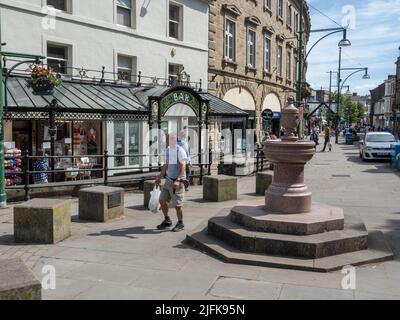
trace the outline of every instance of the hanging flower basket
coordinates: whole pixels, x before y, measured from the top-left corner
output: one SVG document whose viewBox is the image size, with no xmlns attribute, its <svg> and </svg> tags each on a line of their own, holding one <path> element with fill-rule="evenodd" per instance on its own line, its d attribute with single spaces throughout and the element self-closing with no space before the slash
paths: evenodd
<svg viewBox="0 0 400 320">
<path fill-rule="evenodd" d="M 41 67 L 37 66 L 32 69 L 31 76 L 27 81 L 28 87 L 32 89 L 34 95 L 38 95 L 42 96 L 47 95 L 52 95 L 54 92 L 54 88 L 59 86 L 62 82 L 56 75 L 52 69 L 48 69 Z"/>
</svg>

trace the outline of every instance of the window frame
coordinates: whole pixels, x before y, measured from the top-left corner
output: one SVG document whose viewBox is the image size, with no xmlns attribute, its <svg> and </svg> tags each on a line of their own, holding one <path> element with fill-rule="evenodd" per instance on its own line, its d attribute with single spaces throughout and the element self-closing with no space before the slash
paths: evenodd
<svg viewBox="0 0 400 320">
<path fill-rule="evenodd" d="M 272 11 L 272 0 L 264 0 L 264 8 L 270 11 Z"/>
<path fill-rule="evenodd" d="M 295 19 L 295 32 L 299 32 L 299 15 L 296 11 L 294 15 Z"/>
<path fill-rule="evenodd" d="M 276 72 L 278 77 L 282 77 L 283 59 L 283 46 L 281 45 L 277 45 L 276 54 Z"/>
<path fill-rule="evenodd" d="M 48 67 L 49 65 L 49 59 L 53 61 L 61 61 L 66 62 L 65 65 L 66 72 L 60 72 L 60 70 L 53 70 L 57 73 L 59 73 L 63 75 L 70 75 L 72 74 L 71 70 L 72 64 L 72 46 L 67 44 L 57 43 L 51 41 L 47 41 L 46 44 L 46 63 Z M 52 57 L 49 53 L 49 47 L 60 48 L 64 49 L 65 51 L 66 58 L 60 59 L 61 58 Z"/>
<path fill-rule="evenodd" d="M 114 0 L 115 4 L 115 24 L 117 24 L 119 26 L 131 29 L 136 29 L 136 0 L 130 0 L 131 4 L 131 6 L 129 9 L 128 7 L 119 5 L 118 0 Z M 120 24 L 118 21 L 118 8 L 120 8 L 124 10 L 129 10 L 130 14 L 130 25 Z"/>
<path fill-rule="evenodd" d="M 224 39 L 224 59 L 227 61 L 231 62 L 235 62 L 236 60 L 236 22 L 226 17 L 225 18 Z M 232 53 L 233 57 L 229 56 L 230 49 L 228 39 L 228 35 L 232 41 Z M 228 33 L 228 25 L 231 23 L 233 27 L 233 33 Z"/>
<path fill-rule="evenodd" d="M 283 20 L 284 18 L 284 4 L 283 0 L 277 0 L 277 10 L 276 14 L 279 19 Z"/>
<path fill-rule="evenodd" d="M 180 4 L 169 0 L 168 5 L 168 11 L 167 15 L 168 25 L 168 38 L 171 39 L 179 41 L 183 41 L 184 35 L 183 29 L 184 17 L 184 9 L 183 5 Z M 179 21 L 177 22 L 173 20 L 171 20 L 170 14 L 171 6 L 176 6 L 179 10 Z M 178 25 L 178 37 L 172 37 L 171 34 L 171 30 L 170 26 L 171 22 L 173 23 L 177 23 Z"/>
<path fill-rule="evenodd" d="M 272 56 L 271 52 L 272 48 L 272 41 L 270 37 L 266 35 L 264 35 L 264 72 L 269 73 L 271 73 L 272 60 Z M 267 53 L 267 43 L 269 43 L 268 55 Z M 268 58 L 268 64 L 267 61 L 267 56 Z"/>
<path fill-rule="evenodd" d="M 287 25 L 291 30 L 293 26 L 293 13 L 292 4 L 291 6 L 288 2 L 287 9 Z"/>
<path fill-rule="evenodd" d="M 183 70 L 184 72 L 184 65 L 179 63 L 172 62 L 168 62 L 168 76 L 167 74 L 168 81 L 171 81 L 172 79 L 172 83 L 170 84 L 173 84 L 173 82 L 178 80 L 179 78 L 179 74 L 174 75 L 170 73 L 170 68 L 171 66 L 180 67 L 181 69 L 180 74 Z"/>
<path fill-rule="evenodd" d="M 257 39 L 257 34 L 255 30 L 251 28 L 247 28 L 247 59 L 246 64 L 248 68 L 251 68 L 256 69 L 256 55 L 257 49 L 256 51 Z M 251 44 L 250 39 L 250 34 L 254 35 L 254 40 Z M 251 63 L 251 59 L 253 56 L 253 63 Z M 251 52 L 251 45 L 253 49 L 253 52 Z"/>
<path fill-rule="evenodd" d="M 137 57 L 135 56 L 130 55 L 121 53 L 117 53 L 116 56 L 116 67 L 117 81 L 132 83 L 136 82 Z M 119 61 L 120 57 L 129 58 L 130 60 L 130 69 L 124 67 L 120 67 Z M 129 79 L 121 79 L 120 76 L 120 70 L 130 70 L 129 77 Z"/>
<path fill-rule="evenodd" d="M 65 2 L 65 10 L 57 8 L 54 6 L 50 4 L 50 5 L 46 2 L 48 2 L 48 0 L 43 0 L 44 6 L 48 6 L 46 7 L 52 6 L 57 12 L 68 13 L 72 14 L 72 0 L 64 0 Z"/>
<path fill-rule="evenodd" d="M 291 72 L 292 68 L 292 52 L 290 48 L 287 48 L 286 55 L 286 79 L 290 81 L 292 81 L 292 76 Z"/>
</svg>

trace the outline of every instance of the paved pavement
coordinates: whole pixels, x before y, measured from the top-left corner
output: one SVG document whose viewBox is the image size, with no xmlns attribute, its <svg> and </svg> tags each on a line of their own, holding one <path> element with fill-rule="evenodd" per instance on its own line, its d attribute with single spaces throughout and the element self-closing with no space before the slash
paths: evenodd
<svg viewBox="0 0 400 320">
<path fill-rule="evenodd" d="M 343 290 L 341 285 L 344 274 L 337 272 L 327 274 L 227 264 L 190 247 L 182 242 L 190 231 L 222 209 L 234 206 L 236 201 L 216 204 L 202 202 L 202 187 L 191 187 L 185 209 L 186 233 L 158 232 L 155 227 L 161 220 L 161 215 L 154 215 L 140 207 L 144 196 L 139 193 L 129 193 L 126 197 L 126 219 L 103 224 L 79 221 L 77 217 L 77 199 L 73 199 L 72 237 L 56 245 L 22 245 L 13 243 L 12 207 L 0 212 L 0 258 L 21 257 L 41 280 L 43 266 L 52 264 L 56 269 L 56 290 L 43 290 L 43 299 L 203 299 L 400 299 L 400 185 L 400 174 L 392 170 L 387 163 L 361 163 L 355 146 L 335 145 L 333 152 L 318 153 L 306 168 L 306 180 L 313 192 L 315 201 L 343 207 L 345 212 L 361 216 L 368 228 L 382 230 L 396 255 L 393 261 L 356 268 L 356 290 Z M 238 200 L 255 199 L 255 177 L 240 178 Z"/>
</svg>

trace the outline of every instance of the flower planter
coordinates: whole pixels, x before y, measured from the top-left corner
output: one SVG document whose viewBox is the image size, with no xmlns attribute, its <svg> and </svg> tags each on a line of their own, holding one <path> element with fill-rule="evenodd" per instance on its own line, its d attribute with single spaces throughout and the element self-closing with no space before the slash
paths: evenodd
<svg viewBox="0 0 400 320">
<path fill-rule="evenodd" d="M 54 95 L 54 88 L 62 84 L 62 82 L 53 71 L 52 69 L 47 69 L 39 66 L 35 66 L 32 71 L 31 76 L 27 81 L 28 88 L 31 88 L 34 95 L 44 96 L 47 95 Z"/>
<path fill-rule="evenodd" d="M 46 82 L 47 83 L 37 83 L 33 85 L 32 86 L 32 90 L 34 95 L 44 96 L 45 95 L 50 95 L 54 94 L 54 85 Z"/>
</svg>

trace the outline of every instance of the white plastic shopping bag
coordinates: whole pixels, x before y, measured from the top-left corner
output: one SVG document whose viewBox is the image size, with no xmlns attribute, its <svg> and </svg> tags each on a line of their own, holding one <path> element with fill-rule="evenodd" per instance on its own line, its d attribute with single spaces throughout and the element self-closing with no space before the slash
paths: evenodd
<svg viewBox="0 0 400 320">
<path fill-rule="evenodd" d="M 155 214 L 157 214 L 160 208 L 159 199 L 161 194 L 161 190 L 159 186 L 155 186 L 153 190 L 150 194 L 150 198 L 148 207 L 151 212 Z"/>
</svg>

